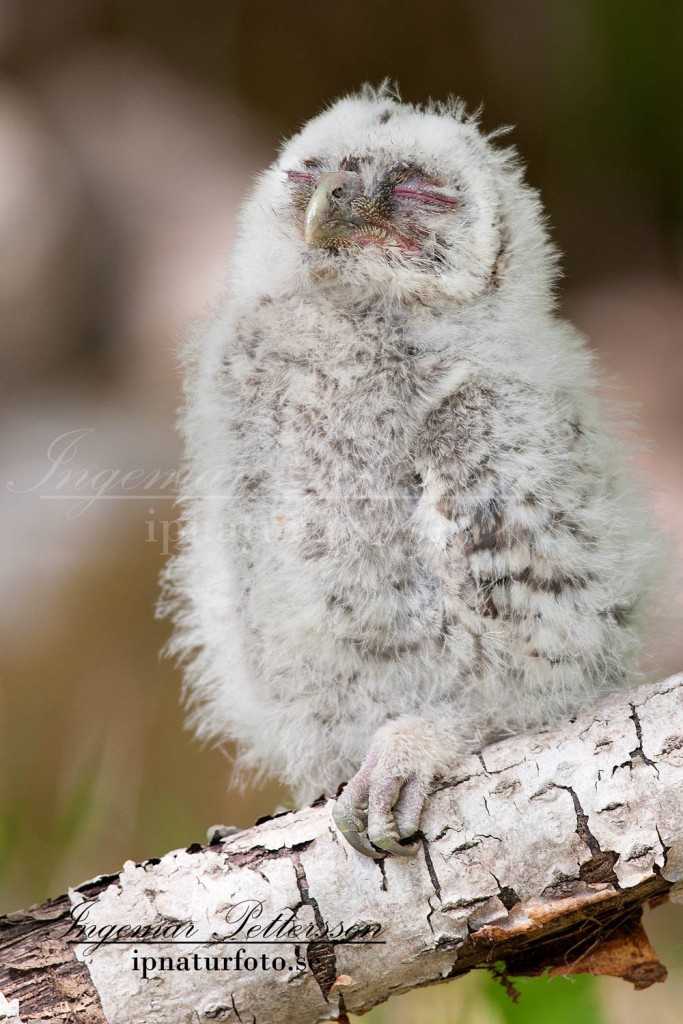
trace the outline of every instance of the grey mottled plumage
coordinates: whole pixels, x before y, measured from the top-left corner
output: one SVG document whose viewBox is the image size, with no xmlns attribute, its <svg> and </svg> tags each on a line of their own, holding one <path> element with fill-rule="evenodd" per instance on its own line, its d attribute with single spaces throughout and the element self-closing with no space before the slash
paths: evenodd
<svg viewBox="0 0 683 1024">
<path fill-rule="evenodd" d="M 187 447 L 186 504 L 181 550 L 167 577 L 177 626 L 174 649 L 184 657 L 194 722 L 201 737 L 236 739 L 243 765 L 275 773 L 305 799 L 352 779 L 337 803 L 335 820 L 358 850 L 406 852 L 399 842 L 417 830 L 423 798 L 433 780 L 456 767 L 458 758 L 496 736 L 560 721 L 606 692 L 635 683 L 640 628 L 657 546 L 595 403 L 593 362 L 577 332 L 554 315 L 552 289 L 557 267 L 536 193 L 527 186 L 513 151 L 497 147 L 458 106 L 415 108 L 382 92 L 367 91 L 336 103 L 286 144 L 244 205 L 226 301 L 196 336 L 183 423 Z"/>
</svg>

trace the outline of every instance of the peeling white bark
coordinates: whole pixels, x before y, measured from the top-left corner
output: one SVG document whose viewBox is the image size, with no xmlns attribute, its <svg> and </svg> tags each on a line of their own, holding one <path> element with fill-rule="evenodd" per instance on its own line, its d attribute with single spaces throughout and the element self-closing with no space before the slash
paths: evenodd
<svg viewBox="0 0 683 1024">
<path fill-rule="evenodd" d="M 22 1024 L 19 1014 L 19 1005 L 18 1000 L 14 999 L 10 1001 L 6 999 L 2 992 L 0 992 L 0 1021 L 3 1024 Z"/>
<path fill-rule="evenodd" d="M 373 861 L 354 852 L 336 831 L 330 816 L 331 802 L 280 816 L 213 846 L 169 853 L 157 863 L 127 864 L 118 878 L 104 887 L 87 911 L 86 926 L 154 925 L 163 922 L 192 922 L 194 945 L 101 945 L 97 950 L 76 946 L 89 971 L 108 1024 L 203 1024 L 212 1021 L 307 1024 L 364 1012 L 393 994 L 460 974 L 474 967 L 505 959 L 512 973 L 534 973 L 539 967 L 553 965 L 558 972 L 596 945 L 622 921 L 631 921 L 641 903 L 680 892 L 683 878 L 683 674 L 610 701 L 558 732 L 511 738 L 467 759 L 457 777 L 441 785 L 428 804 L 416 858 Z M 318 935 L 328 925 L 378 923 L 382 944 L 360 945 L 328 941 L 248 945 L 244 929 L 233 945 L 202 945 L 212 934 L 231 935 L 241 901 L 262 901 L 262 912 L 249 923 L 264 926 L 289 908 Z M 282 956 L 288 965 L 282 970 L 179 970 L 179 958 L 235 956 L 241 946 L 244 956 Z M 644 986 L 664 974 L 650 949 L 641 946 L 626 968 L 606 968 Z M 175 966 L 144 979 L 134 965 L 134 957 L 170 957 Z M 85 897 L 85 887 L 70 893 L 73 908 L 79 908 Z M 592 969 L 584 959 L 576 969 Z"/>
</svg>

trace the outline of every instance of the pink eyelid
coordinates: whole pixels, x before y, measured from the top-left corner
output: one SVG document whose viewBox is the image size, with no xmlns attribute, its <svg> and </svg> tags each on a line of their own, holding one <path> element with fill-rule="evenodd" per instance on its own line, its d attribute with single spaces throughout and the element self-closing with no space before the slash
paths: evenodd
<svg viewBox="0 0 683 1024">
<path fill-rule="evenodd" d="M 314 175 L 308 172 L 302 171 L 285 171 L 290 181 L 312 182 L 314 179 Z"/>
<path fill-rule="evenodd" d="M 405 183 L 394 187 L 393 194 L 400 197 L 426 202 L 433 202 L 452 207 L 456 207 L 459 199 L 423 188 L 420 184 L 413 185 Z M 289 170 L 286 173 L 290 181 L 310 183 L 315 180 L 315 175 L 307 171 Z"/>
<path fill-rule="evenodd" d="M 392 189 L 395 196 L 427 202 L 433 202 L 452 207 L 456 207 L 459 202 L 457 198 L 432 191 L 416 184 L 414 186 L 408 183 L 398 184 Z"/>
</svg>

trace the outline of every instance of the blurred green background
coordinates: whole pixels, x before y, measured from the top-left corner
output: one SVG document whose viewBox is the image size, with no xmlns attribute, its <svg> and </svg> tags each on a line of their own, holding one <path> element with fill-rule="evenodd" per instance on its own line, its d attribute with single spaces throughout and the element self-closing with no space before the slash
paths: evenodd
<svg viewBox="0 0 683 1024">
<path fill-rule="evenodd" d="M 662 521 L 683 551 L 683 74 L 683 4 L 629 0 L 422 1 L 383 3 L 300 0 L 0 0 L 0 492 L 0 911 L 38 901 L 86 878 L 200 839 L 213 821 L 247 825 L 287 796 L 275 786 L 238 793 L 229 788 L 229 751 L 201 750 L 183 729 L 178 673 L 158 656 L 169 627 L 153 619 L 158 574 L 173 538 L 175 512 L 169 500 L 98 500 L 86 509 L 54 496 L 56 452 L 75 440 L 59 494 L 79 486 L 75 471 L 172 470 L 179 455 L 172 422 L 180 394 L 175 349 L 188 323 L 218 296 L 240 200 L 253 174 L 271 159 L 279 140 L 342 91 L 391 76 L 409 101 L 458 93 L 473 107 L 483 102 L 486 128 L 511 123 L 532 183 L 541 189 L 565 265 L 561 307 L 589 336 L 608 372 L 620 378 L 622 398 L 639 405 L 641 431 L 652 443 L 640 461 Z M 665 906 L 649 916 L 649 934 L 672 974 L 667 984 L 636 994 L 623 982 L 591 978 L 521 981 L 521 1002 L 514 1006 L 497 983 L 481 974 L 394 1000 L 366 1018 L 378 1024 L 497 1024 L 502 1021 L 605 1022 L 680 1021 L 683 992 L 683 911 Z M 680 605 L 653 646 L 652 673 L 683 669 Z"/>
</svg>

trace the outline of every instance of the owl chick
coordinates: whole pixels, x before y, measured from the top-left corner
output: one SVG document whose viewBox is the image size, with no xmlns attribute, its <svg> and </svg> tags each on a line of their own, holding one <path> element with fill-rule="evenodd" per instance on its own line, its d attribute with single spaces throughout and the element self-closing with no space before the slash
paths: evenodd
<svg viewBox="0 0 683 1024">
<path fill-rule="evenodd" d="M 167 571 L 167 591 L 176 626 L 173 650 L 184 658 L 192 719 L 200 738 L 237 741 L 241 767 L 276 774 L 303 801 L 348 781 L 332 812 L 337 826 L 356 849 L 370 856 L 411 853 L 426 794 L 435 780 L 453 771 L 461 758 L 496 737 L 562 722 L 605 693 L 635 684 L 642 615 L 653 574 L 653 532 L 623 469 L 623 460 L 595 405 L 593 362 L 581 337 L 552 311 L 557 262 L 538 200 L 512 150 L 497 148 L 457 103 L 419 107 L 367 88 L 334 104 L 286 144 L 244 204 L 226 300 L 196 336 L 187 376 L 185 504 L 180 551 Z"/>
</svg>

